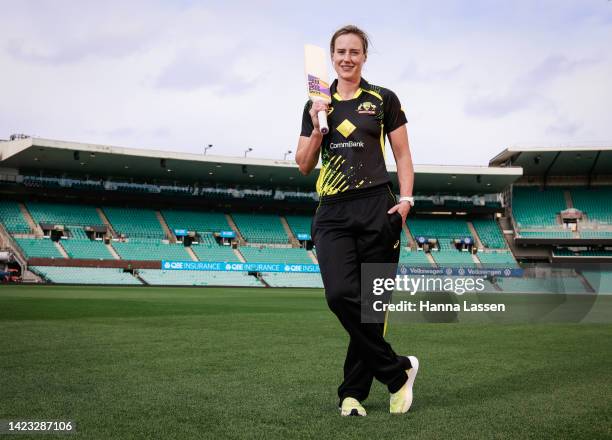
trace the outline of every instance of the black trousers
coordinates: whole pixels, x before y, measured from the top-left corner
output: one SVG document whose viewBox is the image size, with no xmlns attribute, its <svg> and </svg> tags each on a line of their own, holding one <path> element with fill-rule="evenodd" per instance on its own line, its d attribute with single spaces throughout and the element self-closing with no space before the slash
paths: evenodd
<svg viewBox="0 0 612 440">
<path fill-rule="evenodd" d="M 374 378 L 386 385 L 391 393 L 398 391 L 407 380 L 406 369 L 411 368 L 407 358 L 398 356 L 383 338 L 383 323 L 363 323 L 361 312 L 361 263 L 393 263 L 398 265 L 402 222 L 400 213 L 387 214 L 388 210 L 396 204 L 395 196 L 387 185 L 383 185 L 323 199 L 313 219 L 311 231 L 322 276 L 327 303 L 349 335 L 350 339 L 344 365 L 344 379 L 338 390 L 340 401 L 349 396 L 361 401 L 367 398 Z"/>
</svg>

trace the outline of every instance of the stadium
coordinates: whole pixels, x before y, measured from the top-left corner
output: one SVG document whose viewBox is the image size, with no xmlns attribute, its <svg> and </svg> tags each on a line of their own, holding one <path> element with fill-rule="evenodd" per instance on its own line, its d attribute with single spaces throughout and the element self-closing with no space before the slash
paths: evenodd
<svg viewBox="0 0 612 440">
<path fill-rule="evenodd" d="M 417 382 L 418 399 L 406 422 L 384 414 L 385 392 L 381 386 L 370 399 L 373 410 L 368 424 L 346 422 L 333 413 L 335 372 L 341 370 L 335 355 L 346 342 L 326 306 L 310 229 L 312 216 L 317 207 L 316 173 L 303 177 L 293 161 L 202 155 L 71 142 L 16 135 L 0 143 L 0 323 L 3 335 L 1 416 L 73 420 L 86 438 L 176 438 L 209 437 L 326 438 L 339 431 L 347 438 L 391 436 L 410 430 L 425 438 L 474 437 L 600 438 L 610 435 L 609 350 L 612 241 L 612 147 L 508 147 L 483 166 L 415 165 L 415 204 L 402 231 L 400 263 L 407 270 L 480 270 L 488 274 L 485 285 L 493 292 L 519 302 L 553 293 L 577 300 L 566 307 L 564 318 L 545 324 L 536 320 L 520 323 L 468 322 L 455 315 L 413 324 L 390 320 L 389 335 L 394 344 L 420 351 L 429 370 Z M 579 314 L 567 309 L 586 302 Z M 388 167 L 397 189 L 395 169 Z"/>
</svg>

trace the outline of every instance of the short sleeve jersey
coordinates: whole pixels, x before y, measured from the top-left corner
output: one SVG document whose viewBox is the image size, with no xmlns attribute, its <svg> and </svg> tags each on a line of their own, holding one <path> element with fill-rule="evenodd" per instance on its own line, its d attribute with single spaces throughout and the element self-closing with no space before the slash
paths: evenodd
<svg viewBox="0 0 612 440">
<path fill-rule="evenodd" d="M 328 113 L 329 133 L 323 137 L 321 149 L 322 166 L 316 185 L 317 191 L 321 197 L 342 193 L 346 191 L 366 188 L 391 182 L 385 164 L 385 136 L 407 122 L 407 120 L 398 98 L 392 91 L 378 86 L 371 85 L 362 78 L 360 87 L 352 99 L 345 100 L 336 92 L 337 80 L 330 87 L 332 99 Z M 304 107 L 301 135 L 309 137 L 313 129 L 313 125 L 309 112 L 312 104 L 309 100 Z"/>
</svg>

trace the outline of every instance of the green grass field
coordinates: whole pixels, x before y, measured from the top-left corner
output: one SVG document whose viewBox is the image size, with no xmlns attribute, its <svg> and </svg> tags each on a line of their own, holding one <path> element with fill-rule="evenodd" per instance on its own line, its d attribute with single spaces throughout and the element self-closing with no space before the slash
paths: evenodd
<svg viewBox="0 0 612 440">
<path fill-rule="evenodd" d="M 118 288 L 43 286 L 0 286 L 0 419 L 56 419 L 76 421 L 78 434 L 69 438 L 106 439 L 296 438 L 379 439 L 432 438 L 610 438 L 612 434 L 612 360 L 611 356 L 612 324 L 552 324 L 524 325 L 476 324 L 392 324 L 389 337 L 396 350 L 419 356 L 422 367 L 415 384 L 415 402 L 409 415 L 389 416 L 386 388 L 377 383 L 365 405 L 369 413 L 367 418 L 340 418 L 337 408 L 336 388 L 340 380 L 347 337 L 327 307 L 320 290 L 204 288 Z"/>
</svg>

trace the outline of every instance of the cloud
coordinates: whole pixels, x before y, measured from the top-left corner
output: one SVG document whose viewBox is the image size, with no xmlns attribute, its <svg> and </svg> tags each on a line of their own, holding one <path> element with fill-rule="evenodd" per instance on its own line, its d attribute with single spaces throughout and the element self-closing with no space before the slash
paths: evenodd
<svg viewBox="0 0 612 440">
<path fill-rule="evenodd" d="M 77 40 L 65 42 L 55 42 L 55 44 L 42 44 L 29 42 L 24 39 L 12 39 L 7 42 L 5 47 L 8 54 L 17 60 L 30 63 L 47 64 L 61 64 L 76 63 L 89 57 L 93 58 L 106 57 L 123 57 L 142 50 L 144 45 L 144 41 L 138 41 L 119 35 L 102 35 L 81 41 Z"/>
<path fill-rule="evenodd" d="M 147 48 L 156 45 L 167 14 L 162 8 L 147 7 L 147 3 L 138 0 L 120 3 L 111 1 L 107 3 L 83 2 L 77 9 L 71 2 L 59 1 L 15 2 L 11 5 L 8 17 L 3 26 L 3 48 L 12 58 L 26 63 L 56 65 L 74 64 L 84 60 L 97 60 L 101 58 L 111 58 L 122 57 L 141 52 Z"/>
<path fill-rule="evenodd" d="M 495 118 L 502 117 L 514 112 L 526 109 L 531 105 L 534 100 L 534 95 L 530 95 L 525 90 L 521 93 L 508 93 L 503 95 L 483 96 L 468 99 L 464 107 L 465 113 L 471 116 Z"/>
<path fill-rule="evenodd" d="M 570 60 L 566 57 L 561 55 L 551 55 L 545 59 L 539 64 L 529 71 L 516 82 L 520 84 L 523 83 L 527 87 L 533 87 L 539 85 L 543 85 L 565 74 L 571 73 L 580 68 L 585 67 L 597 63 L 597 61 L 592 59 L 588 59 Z"/>
<path fill-rule="evenodd" d="M 499 94 L 490 94 L 472 97 L 467 100 L 464 110 L 467 115 L 479 117 L 498 118 L 503 117 L 515 112 L 528 109 L 537 101 L 544 102 L 554 109 L 554 103 L 542 96 L 541 91 L 556 79 L 574 72 L 580 69 L 597 63 L 598 61 L 591 59 L 585 59 L 571 60 L 562 55 L 551 55 L 512 82 L 507 91 Z"/>
<path fill-rule="evenodd" d="M 438 69 L 433 68 L 431 69 L 425 69 L 416 64 L 413 60 L 408 65 L 402 72 L 400 75 L 400 80 L 406 80 L 424 82 L 444 80 L 451 79 L 460 74 L 463 69 L 463 64 L 459 63 L 449 67 Z"/>
<path fill-rule="evenodd" d="M 190 91 L 203 88 L 211 90 L 219 94 L 242 94 L 254 87 L 257 83 L 256 79 L 248 79 L 235 72 L 236 64 L 225 57 L 217 55 L 210 55 L 203 51 L 191 49 L 192 50 L 181 50 L 176 56 L 174 60 L 161 71 L 154 84 L 156 88 L 183 91 Z"/>
<path fill-rule="evenodd" d="M 559 117 L 555 122 L 549 125 L 546 129 L 546 133 L 553 135 L 560 135 L 564 138 L 571 138 L 575 136 L 581 129 L 583 125 L 571 121 L 564 117 Z"/>
</svg>

